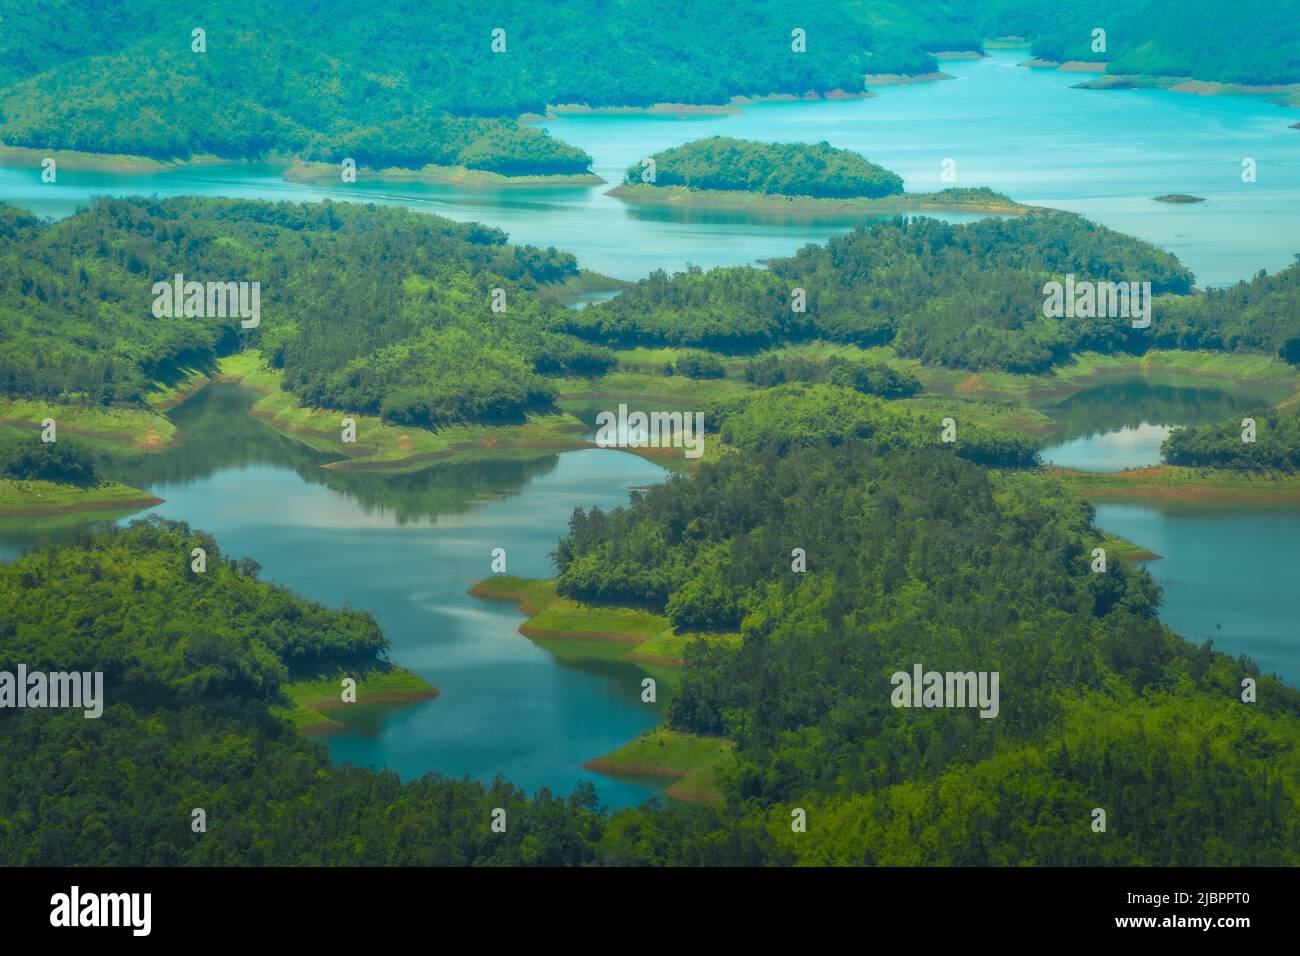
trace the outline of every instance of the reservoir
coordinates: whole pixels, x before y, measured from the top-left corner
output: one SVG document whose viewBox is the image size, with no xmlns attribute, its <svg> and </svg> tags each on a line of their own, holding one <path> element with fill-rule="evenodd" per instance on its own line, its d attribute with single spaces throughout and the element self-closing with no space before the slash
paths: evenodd
<svg viewBox="0 0 1300 956">
<path fill-rule="evenodd" d="M 391 642 L 390 655 L 442 690 L 438 699 L 376 711 L 348 711 L 345 730 L 321 738 L 337 760 L 390 768 L 407 778 L 431 771 L 489 781 L 498 774 L 523 787 L 567 794 L 580 779 L 595 779 L 602 803 L 633 804 L 659 792 L 651 782 L 610 779 L 581 766 L 654 725 L 660 714 L 639 700 L 640 668 L 615 662 L 563 663 L 516 631 L 523 618 L 509 606 L 466 596 L 472 581 L 488 576 L 491 549 L 507 546 L 510 574 L 545 577 L 554 573 L 549 557 L 575 507 L 626 505 L 629 489 L 664 480 L 663 469 L 629 453 L 595 449 L 517 460 L 438 465 L 401 476 L 322 469 L 323 458 L 245 414 L 252 393 L 220 383 L 202 391 L 171 413 L 185 437 L 177 448 L 115 467 L 113 476 L 165 499 L 155 512 L 212 532 L 228 554 L 257 559 L 266 578 L 333 607 L 346 604 L 374 613 Z M 648 153 L 714 134 L 773 141 L 821 141 L 856 150 L 903 176 L 910 191 L 985 185 L 1023 202 L 1067 209 L 1175 252 L 1205 288 L 1285 267 L 1300 250 L 1300 132 L 1288 128 L 1297 115 L 1260 97 L 1207 97 L 1152 90 L 1090 91 L 1070 88 L 1087 76 L 1017 67 L 1029 52 L 1004 50 L 982 60 L 944 63 L 955 80 L 880 88 L 868 99 L 760 104 L 723 116 L 574 116 L 544 123 L 552 134 L 592 153 L 595 171 L 612 184 Z M 851 224 L 740 211 L 696 212 L 630 207 L 596 187 L 481 189 L 418 183 L 300 183 L 284 181 L 281 166 L 237 164 L 131 175 L 60 170 L 57 184 L 40 183 L 39 169 L 0 168 L 0 198 L 48 216 L 66 216 L 98 194 L 199 195 L 306 201 L 328 198 L 392 204 L 503 228 L 513 241 L 570 250 L 583 267 L 631 281 L 654 271 L 755 263 L 843 233 Z M 1163 621 L 1195 642 L 1211 637 L 1220 651 L 1250 655 L 1293 685 L 1300 684 L 1300 591 L 1291 583 L 1300 554 L 1300 508 L 1107 502 L 1097 508 L 1098 524 L 1163 556 L 1146 566 L 1164 589 Z M 1230 390 L 1129 381 L 1090 388 L 1048 410 L 1062 429 L 1043 455 L 1053 463 L 1094 472 L 1156 463 L 1169 428 L 1231 416 L 1259 400 Z M 0 522 L 0 558 L 9 559 L 68 525 L 19 519 Z M 1152 197 L 1175 191 L 1207 198 L 1195 206 L 1158 203 Z M 1257 163 L 1257 182 L 1240 181 L 1245 156 Z M 942 163 L 956 160 L 957 183 L 940 181 Z"/>
<path fill-rule="evenodd" d="M 279 166 L 242 164 L 181 168 L 151 175 L 59 170 L 57 184 L 41 183 L 39 168 L 0 167 L 0 198 L 44 215 L 64 217 L 96 195 L 202 195 L 305 201 L 329 198 L 398 205 L 503 228 L 514 241 L 573 252 L 583 267 L 631 281 L 654 271 L 742 264 L 784 255 L 852 228 L 852 223 L 788 218 L 738 210 L 685 211 L 629 206 L 604 193 L 646 155 L 702 137 L 719 135 L 773 142 L 820 142 L 854 150 L 903 177 L 908 191 L 933 191 L 949 186 L 987 186 L 1021 202 L 1071 210 L 1107 226 L 1148 240 L 1178 255 L 1202 287 L 1227 284 L 1288 265 L 1299 250 L 1293 225 L 1300 220 L 1300 132 L 1288 128 L 1298 113 L 1258 96 L 1202 96 L 1156 90 L 1073 90 L 1087 75 L 1017 66 L 1029 57 L 1028 50 L 998 50 L 985 59 L 942 63 L 954 80 L 874 88 L 870 99 L 755 104 L 736 114 L 682 117 L 580 114 L 543 123 L 551 134 L 588 152 L 608 186 L 472 188 L 451 185 L 367 181 L 363 173 L 356 183 L 286 182 Z M 1153 197 L 1173 192 L 1191 193 L 1207 200 L 1190 206 L 1156 202 Z M 1241 159 L 1256 160 L 1256 182 L 1241 182 Z M 956 161 L 956 182 L 940 179 L 944 159 Z M 944 216 L 969 221 L 974 214 Z"/>
</svg>

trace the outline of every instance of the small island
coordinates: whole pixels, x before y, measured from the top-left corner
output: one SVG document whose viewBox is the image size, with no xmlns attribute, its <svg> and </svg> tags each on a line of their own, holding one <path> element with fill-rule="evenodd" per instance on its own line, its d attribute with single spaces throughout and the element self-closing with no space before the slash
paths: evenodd
<svg viewBox="0 0 1300 956">
<path fill-rule="evenodd" d="M 717 136 L 664 150 L 629 168 L 622 184 L 607 193 L 630 203 L 695 208 L 728 208 L 749 210 L 859 216 L 930 209 L 1012 215 L 1025 215 L 1032 209 L 986 188 L 950 188 L 934 193 L 906 193 L 900 176 L 852 151 L 825 144 L 770 144 Z"/>
<path fill-rule="evenodd" d="M 1155 197 L 1155 201 L 1178 204 L 1193 204 L 1206 201 L 1204 198 L 1186 194 L 1167 194 Z"/>
</svg>

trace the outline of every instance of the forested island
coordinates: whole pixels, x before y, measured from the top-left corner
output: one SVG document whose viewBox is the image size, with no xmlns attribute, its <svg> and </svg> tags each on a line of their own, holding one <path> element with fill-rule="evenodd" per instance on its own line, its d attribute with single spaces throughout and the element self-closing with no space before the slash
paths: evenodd
<svg viewBox="0 0 1300 956">
<path fill-rule="evenodd" d="M 927 209 L 949 209 L 1020 215 L 1029 209 L 989 189 L 953 188 L 930 194 L 904 194 L 902 178 L 852 151 L 833 147 L 828 144 L 764 143 L 714 136 L 655 153 L 626 170 L 625 182 L 608 193 L 631 203 L 693 207 L 862 214 Z"/>
<path fill-rule="evenodd" d="M 836 148 L 825 142 L 814 144 L 767 144 L 719 136 L 706 139 L 697 140 L 653 154 L 654 172 L 653 185 L 665 187 L 681 186 L 694 190 L 743 191 L 774 195 L 820 198 L 879 198 L 903 193 L 902 178 L 849 150 Z M 644 181 L 645 163 L 637 163 L 629 168 L 624 181 L 630 184 Z"/>
<path fill-rule="evenodd" d="M 1045 371 L 1080 351 L 1145 351 L 1152 339 L 1150 331 L 1133 329 L 1128 321 L 1092 316 L 1056 320 L 1044 317 L 1043 277 L 1068 274 L 1117 282 L 1141 278 L 1152 283 L 1158 309 L 1164 298 L 1188 299 L 1193 277 L 1174 257 L 1150 244 L 1101 227 L 1073 214 L 1043 211 L 1015 220 L 988 219 L 961 226 L 923 218 L 873 223 L 820 246 L 807 246 L 794 257 L 769 261 L 768 268 L 741 267 L 653 274 L 620 296 L 568 316 L 566 329 L 593 342 L 698 347 L 744 353 L 784 343 L 821 339 L 867 347 L 889 343 L 900 354 L 926 363 L 974 370 L 995 369 L 1024 373 Z M 1198 324 L 1206 313 L 1189 306 L 1179 324 Z M 804 290 L 804 312 L 792 308 L 793 289 Z"/>
</svg>

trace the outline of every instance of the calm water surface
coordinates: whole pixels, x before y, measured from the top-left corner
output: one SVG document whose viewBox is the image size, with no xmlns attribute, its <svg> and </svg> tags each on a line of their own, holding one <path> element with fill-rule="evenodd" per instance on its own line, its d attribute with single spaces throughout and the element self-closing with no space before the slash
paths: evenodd
<svg viewBox="0 0 1300 956">
<path fill-rule="evenodd" d="M 653 152 L 705 136 L 722 135 L 771 141 L 822 142 L 855 150 L 903 176 L 908 190 L 940 190 L 943 159 L 956 160 L 958 186 L 989 186 L 1020 201 L 1076 211 L 1115 229 L 1148 239 L 1178 255 L 1204 286 L 1225 284 L 1288 265 L 1300 248 L 1294 229 L 1300 218 L 1300 131 L 1287 128 L 1300 114 L 1261 97 L 1207 97 L 1161 91 L 1089 91 L 1070 88 L 1088 76 L 1017 67 L 1029 52 L 1003 50 L 984 60 L 944 63 L 954 80 L 877 89 L 870 99 L 761 104 L 734 115 L 687 118 L 592 115 L 562 118 L 543 124 L 552 134 L 592 154 L 596 172 L 614 185 L 628 167 Z M 852 223 L 797 220 L 739 212 L 693 212 L 631 207 L 603 193 L 610 187 L 481 189 L 414 183 L 288 183 L 273 165 L 236 165 L 184 169 L 142 176 L 60 170 L 58 184 L 41 184 L 38 169 L 0 169 L 0 198 L 55 217 L 68 215 L 95 194 L 206 195 L 292 200 L 351 199 L 399 205 L 501 227 L 516 241 L 572 251 L 584 267 L 632 281 L 655 269 L 742 264 L 783 255 L 851 228 Z M 1153 197 L 1172 192 L 1192 193 L 1208 201 L 1195 205 L 1158 204 Z M 1252 185 L 1241 182 L 1241 159 L 1254 158 L 1259 175 Z"/>
<path fill-rule="evenodd" d="M 263 565 L 263 577 L 330 606 L 349 605 L 374 613 L 391 642 L 390 657 L 440 688 L 438 699 L 393 708 L 335 711 L 347 720 L 346 730 L 321 737 L 336 759 L 390 768 L 409 778 L 431 770 L 489 781 L 498 773 L 530 791 L 542 785 L 566 795 L 580 779 L 596 779 L 601 800 L 613 806 L 638 802 L 659 792 L 652 784 L 594 775 L 580 765 L 627 742 L 658 721 L 657 708 L 640 702 L 641 670 L 631 663 L 603 662 L 567 667 L 517 631 L 523 617 L 508 604 L 472 598 L 464 592 L 474 581 L 489 576 L 491 549 L 505 546 L 510 574 L 547 578 L 555 572 L 547 556 L 564 533 L 574 507 L 626 505 L 630 488 L 660 482 L 664 469 L 632 455 L 611 450 L 584 450 L 519 462 L 496 461 L 437 466 L 412 474 L 392 476 L 321 469 L 323 457 L 280 435 L 243 411 L 258 395 L 232 385 L 216 384 L 172 412 L 186 439 L 177 448 L 128 465 L 105 463 L 117 475 L 166 500 L 150 511 L 213 532 L 226 554 L 253 557 Z M 0 522 L 0 557 L 7 557 L 59 533 L 46 522 Z"/>
<path fill-rule="evenodd" d="M 487 573 L 491 548 L 507 546 L 511 574 L 550 576 L 548 557 L 575 507 L 623 505 L 629 488 L 662 480 L 663 470 L 629 454 L 591 450 L 522 461 L 434 467 L 409 475 L 385 476 L 320 469 L 323 458 L 243 414 L 249 394 L 218 385 L 173 412 L 186 437 L 178 448 L 137 463 L 109 463 L 116 476 L 167 499 L 156 511 L 215 533 L 226 552 L 258 559 L 266 577 L 334 607 L 348 603 L 375 613 L 392 643 L 391 656 L 441 688 L 442 697 L 391 711 L 350 711 L 347 730 L 324 738 L 335 757 L 415 775 L 430 770 L 568 792 L 579 779 L 594 777 L 607 804 L 635 803 L 656 791 L 648 784 L 598 777 L 580 764 L 619 745 L 658 720 L 638 699 L 640 669 L 618 663 L 565 666 L 516 631 L 522 617 L 505 605 L 469 598 L 464 589 Z M 1070 88 L 1087 76 L 1017 67 L 1028 51 L 1001 51 L 986 59 L 943 64 L 956 81 L 883 88 L 867 100 L 765 104 L 722 118 L 570 117 L 544 124 L 555 135 L 592 153 L 596 172 L 612 183 L 648 153 L 714 134 L 774 141 L 822 142 L 854 149 L 904 176 L 908 190 L 939 190 L 941 162 L 956 159 L 959 185 L 992 187 L 1020 201 L 1068 209 L 1174 251 L 1206 287 L 1285 267 L 1300 250 L 1300 132 L 1287 128 L 1300 114 L 1254 97 L 1204 97 L 1158 91 L 1083 91 Z M 633 281 L 654 270 L 760 262 L 845 231 L 853 224 L 736 212 L 688 212 L 628 207 L 598 187 L 479 189 L 412 183 L 288 183 L 274 165 L 236 165 L 128 175 L 60 170 L 58 184 L 41 184 L 37 169 L 0 168 L 0 198 L 54 217 L 69 215 L 96 194 L 203 195 L 307 201 L 330 197 L 396 205 L 501 227 L 513 240 L 572 251 L 586 268 Z M 1291 584 L 1300 550 L 1300 509 L 1111 504 L 1098 507 L 1098 524 L 1165 556 L 1147 567 L 1165 589 L 1164 619 L 1182 634 L 1255 659 L 1300 685 L 1300 591 Z M 1050 411 L 1062 424 L 1061 439 L 1043 453 L 1052 462 L 1101 472 L 1154 463 L 1170 427 L 1224 418 L 1252 400 L 1211 389 L 1121 383 L 1084 392 Z M 57 524 L 13 520 L 0 525 L 0 559 L 54 535 Z M 1188 207 L 1155 203 L 1154 195 L 1188 192 L 1208 200 Z M 1258 182 L 1241 182 L 1241 159 L 1256 160 Z"/>
</svg>

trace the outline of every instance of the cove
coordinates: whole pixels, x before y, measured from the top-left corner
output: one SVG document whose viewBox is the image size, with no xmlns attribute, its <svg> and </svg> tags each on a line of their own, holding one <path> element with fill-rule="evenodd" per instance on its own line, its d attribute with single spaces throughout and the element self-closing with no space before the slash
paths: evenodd
<svg viewBox="0 0 1300 956">
<path fill-rule="evenodd" d="M 406 779 L 431 771 L 490 782 L 497 774 L 531 792 L 542 785 L 566 796 L 581 779 L 594 779 L 601 802 L 611 806 L 637 804 L 661 791 L 646 781 L 611 778 L 582 769 L 582 764 L 622 745 L 659 721 L 657 707 L 640 702 L 641 668 L 620 662 L 561 662 L 517 631 L 523 616 L 504 604 L 477 599 L 464 593 L 473 581 L 489 576 L 491 548 L 506 547 L 510 574 L 547 578 L 554 573 L 548 555 L 563 534 L 574 507 L 611 509 L 627 503 L 629 489 L 662 481 L 665 470 L 636 456 L 611 450 L 585 450 L 522 461 L 482 461 L 391 476 L 321 469 L 321 457 L 244 412 L 258 394 L 220 382 L 200 392 L 171 412 L 184 437 L 177 447 L 130 463 L 106 461 L 103 466 L 166 500 L 152 512 L 213 532 L 227 554 L 252 557 L 263 565 L 262 577 L 334 608 L 346 604 L 374 613 L 390 642 L 389 656 L 439 688 L 439 698 L 400 707 L 331 711 L 346 728 L 321 737 L 335 761 L 392 769 Z M 0 558 L 59 533 L 22 520 L 0 523 Z"/>
<path fill-rule="evenodd" d="M 1246 653 L 1266 672 L 1274 672 L 1291 686 L 1300 685 L 1300 639 L 1295 626 L 1300 617 L 1300 593 L 1291 585 L 1300 545 L 1300 507 L 1275 505 L 1228 506 L 1142 501 L 1099 503 L 1096 510 L 1096 524 L 1164 557 L 1144 565 L 1164 591 L 1160 620 L 1196 645 L 1211 638 L 1216 649 L 1234 656 Z"/>
<path fill-rule="evenodd" d="M 1235 656 L 1245 654 L 1292 686 L 1300 685 L 1300 641 L 1293 622 L 1300 620 L 1300 594 L 1288 583 L 1300 552 L 1300 507 L 1293 505 L 1232 505 L 1178 502 L 1108 501 L 1096 505 L 1096 525 L 1162 556 L 1143 565 L 1163 590 L 1160 620 L 1194 644 L 1213 639 L 1216 649 Z M 1160 443 L 1173 427 L 1217 421 L 1260 407 L 1261 397 L 1250 389 L 1185 386 L 1133 380 L 1095 385 L 1044 411 L 1059 423 L 1062 434 L 1041 452 L 1048 463 L 1088 471 L 1109 472 L 1160 463 Z"/>
<path fill-rule="evenodd" d="M 1140 378 L 1090 387 L 1042 411 L 1054 419 L 1061 431 L 1044 446 L 1041 455 L 1047 464 L 1093 472 L 1111 472 L 1161 463 L 1160 444 L 1175 427 L 1217 422 L 1251 410 L 1259 411 L 1271 405 L 1250 390 L 1154 383 Z"/>
</svg>

